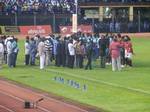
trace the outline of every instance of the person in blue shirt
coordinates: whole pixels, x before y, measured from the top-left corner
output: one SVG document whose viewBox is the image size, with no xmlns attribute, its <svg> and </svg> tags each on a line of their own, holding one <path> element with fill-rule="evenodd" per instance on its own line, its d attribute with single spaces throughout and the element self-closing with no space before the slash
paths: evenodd
<svg viewBox="0 0 150 112">
<path fill-rule="evenodd" d="M 30 45 L 30 65 L 35 65 L 35 61 L 37 50 L 36 42 L 35 42 L 34 38 L 31 38 Z"/>
</svg>

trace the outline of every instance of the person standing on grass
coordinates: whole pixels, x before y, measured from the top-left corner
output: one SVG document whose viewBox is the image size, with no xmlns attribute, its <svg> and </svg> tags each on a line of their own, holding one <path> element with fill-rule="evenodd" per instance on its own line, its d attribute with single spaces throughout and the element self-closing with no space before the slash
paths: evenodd
<svg viewBox="0 0 150 112">
<path fill-rule="evenodd" d="M 16 67 L 17 56 L 19 51 L 18 44 L 17 45 L 18 40 L 19 39 L 15 38 L 13 40 L 12 47 L 13 45 L 12 54 L 12 67 Z"/>
<path fill-rule="evenodd" d="M 129 37 L 130 36 L 125 36 L 124 42 L 125 40 L 124 44 L 125 48 L 125 64 L 129 66 L 130 67 L 132 67 L 132 57 L 134 53 L 133 54 L 133 50 L 131 40 Z"/>
<path fill-rule="evenodd" d="M 35 61 L 37 50 L 36 42 L 33 37 L 32 39 L 31 37 L 30 46 L 30 52 L 29 50 L 30 54 L 30 65 L 35 65 Z"/>
<path fill-rule="evenodd" d="M 45 61 L 45 54 L 46 50 L 45 49 L 44 38 L 41 38 L 41 40 L 38 45 L 38 51 L 40 58 L 40 69 L 44 69 Z"/>
<path fill-rule="evenodd" d="M 2 36 L 2 40 L 4 47 L 4 63 L 7 64 L 7 52 L 6 43 L 7 39 L 6 41 L 6 36 L 4 36 L 6 35 Z"/>
<path fill-rule="evenodd" d="M 45 62 L 47 67 L 48 65 L 49 67 L 51 60 L 50 60 L 52 56 L 53 45 L 51 41 L 52 41 L 50 37 L 48 38 L 44 41 L 46 52 L 46 62 Z"/>
<path fill-rule="evenodd" d="M 120 51 L 120 47 L 122 47 L 122 45 L 118 42 L 117 37 L 114 37 L 113 41 L 110 45 L 109 48 L 112 60 L 112 71 L 117 71 L 115 70 L 121 71 L 121 64 Z"/>
<path fill-rule="evenodd" d="M 74 67 L 75 55 L 75 48 L 73 44 L 73 40 L 71 39 L 69 42 L 68 46 L 69 54 L 69 61 L 68 59 L 69 63 L 69 68 L 73 68 Z"/>
<path fill-rule="evenodd" d="M 24 49 L 25 47 L 25 65 L 29 65 L 30 57 L 30 49 L 29 36 L 27 36 L 26 39 Z"/>
<path fill-rule="evenodd" d="M 61 52 L 62 48 L 60 40 L 60 37 L 58 37 L 56 38 L 58 43 L 57 44 L 56 51 L 56 55 L 55 66 L 60 67 L 62 63 L 61 64 L 62 60 L 62 57 Z"/>
<path fill-rule="evenodd" d="M 0 40 L 0 70 L 2 67 L 4 55 L 4 46 L 2 42 L 2 40 Z"/>
<path fill-rule="evenodd" d="M 120 35 L 122 34 L 117 34 L 118 40 L 118 41 L 122 46 L 120 49 L 120 53 L 121 63 L 121 67 L 124 68 L 125 62 L 125 54 L 124 43 L 123 39 L 124 40 L 123 38 L 125 37 Z"/>
<path fill-rule="evenodd" d="M 85 52 L 85 46 L 83 41 L 80 41 L 80 54 L 79 67 L 82 68 L 83 68 L 84 57 L 86 53 Z"/>
<path fill-rule="evenodd" d="M 89 67 L 90 71 L 92 68 L 92 61 L 93 47 L 93 42 L 90 38 L 88 42 L 87 41 L 86 50 L 86 54 L 88 61 L 86 65 L 85 69 L 86 71 Z"/>
<path fill-rule="evenodd" d="M 101 68 L 105 68 L 106 66 L 105 67 L 106 59 L 106 53 L 107 45 L 107 41 L 104 35 L 102 35 L 100 40 L 99 41 L 99 46 L 100 54 L 101 62 L 100 66 Z"/>
<path fill-rule="evenodd" d="M 75 47 L 76 59 L 76 67 L 80 67 L 79 66 L 81 55 L 80 43 L 81 43 L 78 39 Z"/>
<path fill-rule="evenodd" d="M 12 37 L 8 37 L 9 39 L 8 38 L 6 46 L 7 50 L 7 63 L 9 67 L 12 67 L 12 44 L 13 40 Z"/>
</svg>

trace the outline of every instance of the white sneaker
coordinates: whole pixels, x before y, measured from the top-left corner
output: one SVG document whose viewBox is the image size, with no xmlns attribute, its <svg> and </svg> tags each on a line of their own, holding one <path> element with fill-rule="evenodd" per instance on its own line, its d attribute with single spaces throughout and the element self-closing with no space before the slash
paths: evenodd
<svg viewBox="0 0 150 112">
<path fill-rule="evenodd" d="M 109 65 L 109 63 L 106 63 L 106 65 Z"/>
<path fill-rule="evenodd" d="M 126 66 L 122 65 L 120 66 L 123 68 Z"/>
</svg>

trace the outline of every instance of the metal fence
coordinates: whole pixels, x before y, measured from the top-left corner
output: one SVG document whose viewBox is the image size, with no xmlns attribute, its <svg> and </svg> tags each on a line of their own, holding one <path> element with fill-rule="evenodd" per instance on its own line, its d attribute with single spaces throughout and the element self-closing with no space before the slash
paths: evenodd
<svg viewBox="0 0 150 112">
<path fill-rule="evenodd" d="M 34 13 L 34 14 L 30 15 L 32 14 L 19 15 L 15 14 L 11 15 L 6 15 L 0 16 L 0 25 L 3 26 L 18 26 L 35 25 L 51 25 L 54 33 L 59 33 L 59 26 L 62 25 L 71 25 L 72 19 L 71 21 L 71 16 L 73 16 L 69 14 L 67 15 L 62 14 L 64 15 L 46 14 L 48 15 L 42 14 L 39 15 L 39 14 Z M 98 19 L 84 19 L 79 17 L 78 22 L 80 24 L 88 24 L 92 25 L 93 29 L 93 31 L 97 33 L 106 32 L 119 32 L 117 33 L 126 32 L 133 32 L 131 33 L 140 32 L 150 32 L 150 21 L 146 17 L 136 16 L 135 15 L 133 23 L 132 21 L 131 23 L 128 19 L 121 19 L 123 18 L 117 19 L 120 21 L 112 21 L 112 19 L 105 20 L 101 22 L 100 23 Z"/>
</svg>

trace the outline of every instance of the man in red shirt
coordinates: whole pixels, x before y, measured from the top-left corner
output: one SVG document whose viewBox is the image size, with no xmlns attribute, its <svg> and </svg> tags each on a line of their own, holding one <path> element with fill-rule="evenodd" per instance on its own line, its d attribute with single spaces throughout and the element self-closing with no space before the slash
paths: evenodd
<svg viewBox="0 0 150 112">
<path fill-rule="evenodd" d="M 121 69 L 121 62 L 120 53 L 120 49 L 122 46 L 118 41 L 117 37 L 114 37 L 113 41 L 110 45 L 109 48 L 112 60 L 112 71 L 116 71 L 116 70 L 120 71 Z"/>
</svg>

